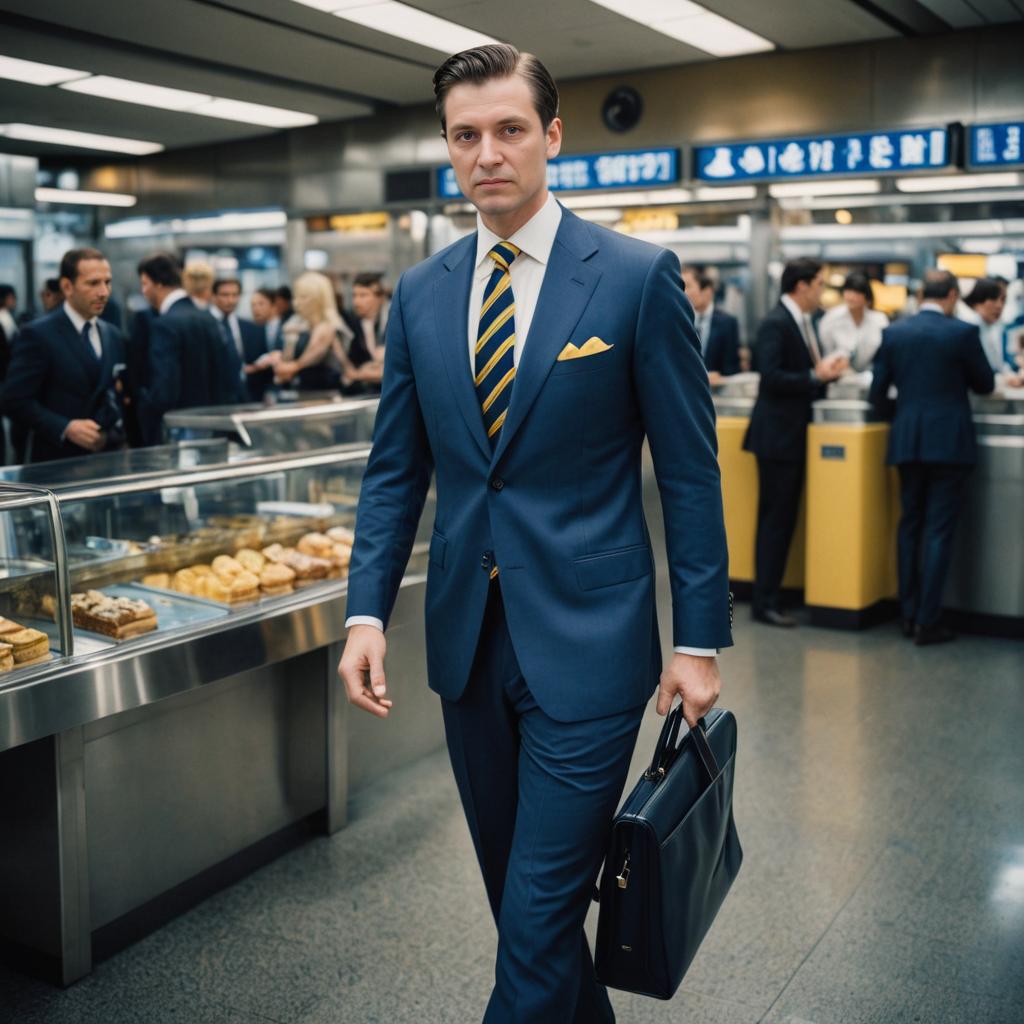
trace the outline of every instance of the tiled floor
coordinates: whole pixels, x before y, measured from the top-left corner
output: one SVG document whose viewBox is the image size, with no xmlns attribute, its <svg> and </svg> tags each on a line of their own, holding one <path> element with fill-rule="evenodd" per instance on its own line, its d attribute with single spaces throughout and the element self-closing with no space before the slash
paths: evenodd
<svg viewBox="0 0 1024 1024">
<path fill-rule="evenodd" d="M 749 624 L 741 607 L 735 648 L 723 655 L 724 703 L 741 723 L 735 811 L 746 858 L 740 877 L 676 999 L 669 1003 L 614 995 L 620 1023 L 755 1024 L 895 1024 L 902 1021 L 1022 1024 L 1024 1017 L 1024 651 L 1020 643 L 969 637 L 947 647 L 915 649 L 888 626 L 860 635 L 804 628 L 788 634 Z M 28 1024 L 252 1024 L 259 1021 L 314 1024 L 470 1024 L 479 1020 L 489 989 L 496 940 L 446 758 L 440 753 L 356 796 L 350 827 L 334 837 L 310 842 L 102 965 L 66 992 L 0 970 L 0 1020 Z M 652 713 L 641 735 L 635 771 L 652 746 L 659 722 Z"/>
</svg>

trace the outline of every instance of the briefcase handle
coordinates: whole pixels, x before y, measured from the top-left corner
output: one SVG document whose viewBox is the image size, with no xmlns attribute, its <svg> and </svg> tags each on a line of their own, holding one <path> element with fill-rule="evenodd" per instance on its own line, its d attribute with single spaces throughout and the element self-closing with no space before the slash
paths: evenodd
<svg viewBox="0 0 1024 1024">
<path fill-rule="evenodd" d="M 665 776 L 678 755 L 688 735 L 704 771 L 709 786 L 719 776 L 719 769 L 714 755 L 707 740 L 705 718 L 699 719 L 696 727 L 688 731 L 681 741 L 678 740 L 681 725 L 684 720 L 681 702 L 667 716 L 662 728 L 651 764 L 645 775 L 648 779 L 659 780 Z"/>
</svg>

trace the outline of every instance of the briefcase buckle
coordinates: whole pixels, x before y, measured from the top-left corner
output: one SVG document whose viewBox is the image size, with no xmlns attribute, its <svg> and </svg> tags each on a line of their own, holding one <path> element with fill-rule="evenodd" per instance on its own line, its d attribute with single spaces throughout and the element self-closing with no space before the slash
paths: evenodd
<svg viewBox="0 0 1024 1024">
<path fill-rule="evenodd" d="M 630 871 L 629 864 L 630 856 L 627 850 L 625 857 L 625 861 L 622 869 L 619 875 L 616 876 L 616 880 L 619 888 L 624 890 L 627 888 Z"/>
</svg>

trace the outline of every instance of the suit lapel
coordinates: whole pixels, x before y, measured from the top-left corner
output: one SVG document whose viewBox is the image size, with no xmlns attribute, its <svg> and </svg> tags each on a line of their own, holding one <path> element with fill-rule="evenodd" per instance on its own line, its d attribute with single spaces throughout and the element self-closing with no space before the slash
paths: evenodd
<svg viewBox="0 0 1024 1024">
<path fill-rule="evenodd" d="M 602 273 L 585 262 L 598 248 L 584 221 L 563 208 L 562 217 L 545 273 L 540 294 L 517 368 L 507 415 L 493 459 L 496 464 L 523 422 L 553 366 L 589 302 Z M 477 408 L 477 420 L 482 419 Z"/>
<path fill-rule="evenodd" d="M 798 345 L 804 356 L 808 367 L 813 368 L 814 362 L 806 340 L 801 330 L 790 311 L 781 301 L 777 307 L 780 311 L 788 328 L 788 332 L 794 344 Z"/>
<path fill-rule="evenodd" d="M 109 325 L 101 320 L 97 320 L 101 343 L 102 355 L 100 363 L 100 371 L 93 397 L 93 402 L 105 388 L 105 383 L 111 380 L 114 361 L 114 342 Z"/>
<path fill-rule="evenodd" d="M 87 380 L 91 380 L 91 370 L 85 353 L 83 340 L 66 314 L 62 310 L 58 322 L 61 330 L 65 337 L 67 346 L 84 373 Z"/>
<path fill-rule="evenodd" d="M 436 281 L 434 294 L 436 331 L 446 371 L 456 403 L 470 432 L 487 460 L 491 459 L 491 447 L 484 428 L 483 419 L 472 380 L 469 361 L 468 312 L 477 236 L 475 232 L 455 246 L 444 261 L 445 273 Z"/>
</svg>

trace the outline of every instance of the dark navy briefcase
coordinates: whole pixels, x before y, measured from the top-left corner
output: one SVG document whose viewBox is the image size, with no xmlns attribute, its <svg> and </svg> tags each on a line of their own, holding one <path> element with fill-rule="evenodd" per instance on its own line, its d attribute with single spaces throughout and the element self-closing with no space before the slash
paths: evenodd
<svg viewBox="0 0 1024 1024">
<path fill-rule="evenodd" d="M 668 1000 L 674 995 L 740 868 L 742 853 L 733 818 L 732 803 L 736 745 L 736 720 L 729 711 L 713 708 L 694 730 L 687 730 L 678 705 L 666 718 L 651 764 L 622 806 L 614 821 L 599 892 L 600 908 L 595 963 L 599 982 L 611 987 Z M 686 735 L 678 741 L 681 725 Z"/>
</svg>

